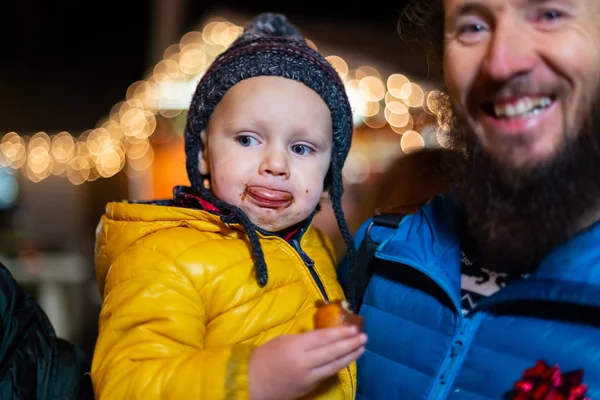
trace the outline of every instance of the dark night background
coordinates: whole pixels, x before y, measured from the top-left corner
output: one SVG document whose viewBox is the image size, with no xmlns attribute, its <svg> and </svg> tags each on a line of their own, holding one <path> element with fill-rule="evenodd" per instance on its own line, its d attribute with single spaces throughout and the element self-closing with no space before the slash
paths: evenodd
<svg viewBox="0 0 600 400">
<path fill-rule="evenodd" d="M 122 99 L 126 90 L 131 83 L 142 78 L 143 72 L 155 62 L 148 57 L 155 4 L 162 0 L 148 1 L 135 0 L 123 1 L 84 2 L 73 0 L 21 0 L 17 2 L 4 2 L 0 27 L 2 49 L 0 57 L 0 131 L 34 132 L 44 130 L 50 134 L 61 130 L 78 131 L 91 127 L 118 101 Z M 323 1 L 281 2 L 256 1 L 183 1 L 182 33 L 194 27 L 200 17 L 216 7 L 224 7 L 241 12 L 254 13 L 269 11 L 286 13 L 291 19 L 316 17 L 333 24 L 376 23 L 393 35 L 403 2 L 398 0 L 391 6 L 383 4 L 375 6 L 363 1 L 349 1 L 325 6 Z"/>
</svg>

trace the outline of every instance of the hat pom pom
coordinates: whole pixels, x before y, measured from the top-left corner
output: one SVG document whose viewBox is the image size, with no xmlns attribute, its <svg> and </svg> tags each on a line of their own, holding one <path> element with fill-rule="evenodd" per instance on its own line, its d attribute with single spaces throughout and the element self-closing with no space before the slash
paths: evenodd
<svg viewBox="0 0 600 400">
<path fill-rule="evenodd" d="M 271 13 L 264 13 L 259 15 L 248 24 L 244 33 L 247 34 L 267 35 L 285 37 L 293 37 L 302 40 L 304 40 L 302 35 L 298 29 L 288 21 L 284 15 Z"/>
</svg>

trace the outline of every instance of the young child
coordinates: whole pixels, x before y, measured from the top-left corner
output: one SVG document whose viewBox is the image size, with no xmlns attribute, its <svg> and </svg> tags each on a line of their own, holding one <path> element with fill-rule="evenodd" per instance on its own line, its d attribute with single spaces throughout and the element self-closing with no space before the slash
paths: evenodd
<svg viewBox="0 0 600 400">
<path fill-rule="evenodd" d="M 326 236 L 310 225 L 324 188 L 328 188 L 338 224 L 352 254 L 352 243 L 341 208 L 342 182 L 341 170 L 351 144 L 352 118 L 349 102 L 339 76 L 326 60 L 306 44 L 300 33 L 280 14 L 263 14 L 256 18 L 232 46 L 215 60 L 200 82 L 192 100 L 185 130 L 187 169 L 192 188 L 175 187 L 173 201 L 149 204 L 109 203 L 97 231 L 96 273 L 103 300 L 99 323 L 99 333 L 91 373 L 97 399 L 290 399 L 294 398 L 353 399 L 355 392 L 355 362 L 365 349 L 366 336 L 354 327 L 312 329 L 317 300 L 344 298 L 336 277 L 334 251 Z"/>
</svg>

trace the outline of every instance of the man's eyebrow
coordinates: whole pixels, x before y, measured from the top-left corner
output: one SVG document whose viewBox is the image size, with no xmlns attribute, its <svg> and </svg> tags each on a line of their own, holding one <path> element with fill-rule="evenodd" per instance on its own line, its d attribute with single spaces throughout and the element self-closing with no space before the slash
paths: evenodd
<svg viewBox="0 0 600 400">
<path fill-rule="evenodd" d="M 523 5 L 532 6 L 537 6 L 546 4 L 552 2 L 558 4 L 562 7 L 569 8 L 567 9 L 572 9 L 577 7 L 576 3 L 572 0 L 522 0 Z"/>
<path fill-rule="evenodd" d="M 521 3 L 524 5 L 540 5 L 556 0 L 521 0 Z M 566 3 L 570 3 L 572 1 L 566 1 Z M 562 1 L 562 3 L 565 3 L 565 1 Z"/>
<path fill-rule="evenodd" d="M 451 11 L 450 16 L 455 18 L 466 14 L 481 13 L 488 13 L 494 10 L 490 10 L 490 5 L 484 2 L 480 1 L 468 1 L 456 7 Z M 546 4 L 557 0 L 520 0 L 520 6 L 536 6 Z M 564 0 L 559 2 L 563 5 L 568 5 L 573 6 L 573 0 Z M 500 8 L 504 5 L 499 5 L 495 7 L 492 6 L 491 8 Z"/>
<path fill-rule="evenodd" d="M 449 14 L 450 18 L 455 18 L 459 17 L 463 15 L 477 13 L 489 13 L 489 6 L 485 5 L 480 2 L 471 1 L 469 2 L 465 2 L 453 8 Z M 543 0 L 541 1 L 547 1 Z"/>
</svg>

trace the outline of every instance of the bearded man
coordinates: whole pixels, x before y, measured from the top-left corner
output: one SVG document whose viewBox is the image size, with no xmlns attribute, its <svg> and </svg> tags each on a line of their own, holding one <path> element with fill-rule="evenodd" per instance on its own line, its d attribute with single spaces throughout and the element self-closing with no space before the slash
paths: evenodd
<svg viewBox="0 0 600 400">
<path fill-rule="evenodd" d="M 600 25 L 600 2 L 596 0 L 417 0 L 408 7 L 406 20 L 421 29 L 420 37 L 428 38 L 440 62 L 447 93 L 440 119 L 450 148 L 444 166 L 452 178 L 452 188 L 413 210 L 405 207 L 401 213 L 376 215 L 361 227 L 355 236 L 363 269 L 354 272 L 341 265 L 340 276 L 352 304 L 364 317 L 364 329 L 369 338 L 365 354 L 358 361 L 358 399 L 468 399 L 537 398 L 600 399 L 600 177 Z"/>
</svg>

